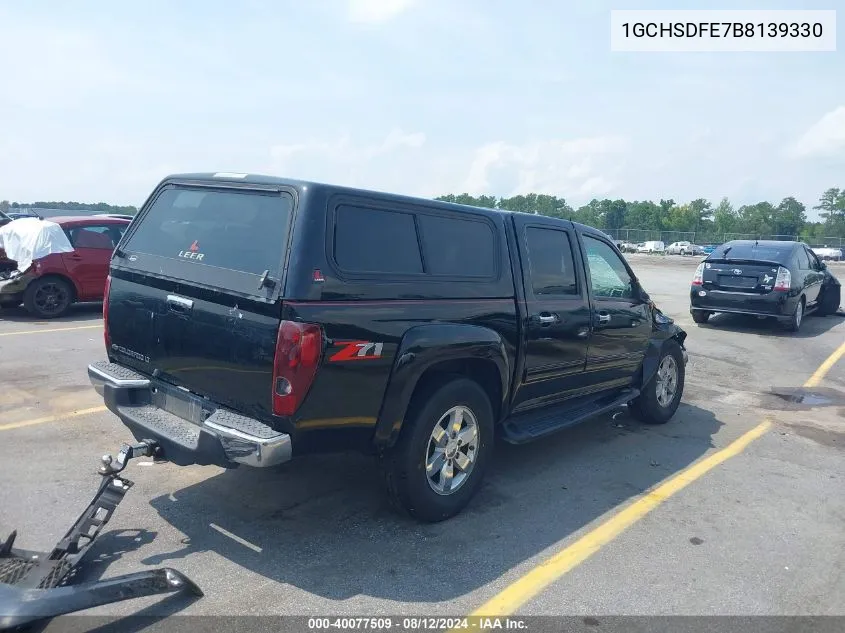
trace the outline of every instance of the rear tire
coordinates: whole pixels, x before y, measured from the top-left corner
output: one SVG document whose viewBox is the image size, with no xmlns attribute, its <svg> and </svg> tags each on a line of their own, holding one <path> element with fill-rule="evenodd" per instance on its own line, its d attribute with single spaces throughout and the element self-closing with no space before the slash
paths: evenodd
<svg viewBox="0 0 845 633">
<path fill-rule="evenodd" d="M 803 321 L 805 306 L 805 299 L 802 295 L 797 303 L 794 312 L 785 325 L 787 331 L 794 333 L 799 331 Z"/>
<path fill-rule="evenodd" d="M 708 311 L 702 310 L 693 310 L 692 315 L 693 321 L 698 324 L 706 324 L 708 321 L 712 313 Z"/>
<path fill-rule="evenodd" d="M 461 376 L 423 388 L 412 400 L 402 431 L 396 445 L 380 457 L 380 465 L 390 499 L 394 507 L 420 521 L 438 522 L 458 514 L 469 502 L 479 489 L 492 454 L 494 435 L 494 418 L 492 406 L 486 392 L 475 382 Z M 461 426 L 456 435 L 448 427 L 457 421 Z M 433 465 L 429 472 L 427 465 Z"/>
<path fill-rule="evenodd" d="M 63 279 L 56 277 L 44 277 L 35 280 L 25 289 L 23 300 L 24 306 L 27 311 L 36 316 L 47 319 L 60 317 L 66 313 L 74 299 L 72 286 Z"/>
<path fill-rule="evenodd" d="M 642 422 L 649 424 L 664 424 L 670 420 L 677 410 L 683 393 L 685 378 L 685 368 L 681 346 L 673 339 L 669 339 L 664 342 L 658 362 L 658 369 L 646 385 L 642 389 L 641 394 L 629 404 L 629 410 L 634 417 Z"/>
</svg>

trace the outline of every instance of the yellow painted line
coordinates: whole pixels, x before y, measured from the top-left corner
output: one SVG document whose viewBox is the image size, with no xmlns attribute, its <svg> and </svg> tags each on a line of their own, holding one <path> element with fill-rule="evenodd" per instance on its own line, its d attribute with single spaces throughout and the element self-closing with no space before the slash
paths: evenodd
<svg viewBox="0 0 845 633">
<path fill-rule="evenodd" d="M 102 323 L 96 325 L 78 326 L 59 328 L 51 328 L 17 331 L 0 333 L 0 337 L 6 336 L 25 335 L 43 333 L 68 331 L 90 329 L 102 329 L 103 327 Z"/>
<path fill-rule="evenodd" d="M 706 457 L 655 487 L 573 543 L 530 570 L 469 615 L 476 623 L 478 618 L 509 616 L 549 586 L 602 548 L 669 498 L 719 465 L 742 452 L 754 441 L 766 433 L 772 426 L 772 422 L 767 419 L 724 448 Z M 805 383 L 803 387 L 815 387 L 845 353 L 845 342 L 822 363 Z"/>
<path fill-rule="evenodd" d="M 605 522 L 524 575 L 472 613 L 470 617 L 495 616 L 507 616 L 533 598 L 555 581 L 588 558 L 666 500 L 726 460 L 740 453 L 753 441 L 770 429 L 771 422 L 766 420 L 743 435 L 725 448 L 696 463 L 653 489 Z"/>
<path fill-rule="evenodd" d="M 819 367 L 808 380 L 804 383 L 804 387 L 814 387 L 819 385 L 821 381 L 835 364 L 845 355 L 845 343 L 839 346 Z"/>
<path fill-rule="evenodd" d="M 102 406 L 98 406 L 50 416 L 46 416 L 38 418 L 23 421 L 0 425 L 0 431 L 16 429 L 36 425 L 58 421 L 106 411 L 108 407 Z"/>
</svg>

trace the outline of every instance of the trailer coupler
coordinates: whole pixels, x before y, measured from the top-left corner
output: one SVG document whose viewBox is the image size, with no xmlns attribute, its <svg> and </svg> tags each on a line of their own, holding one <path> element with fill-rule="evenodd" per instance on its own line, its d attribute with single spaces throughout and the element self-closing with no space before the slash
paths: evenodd
<svg viewBox="0 0 845 633">
<path fill-rule="evenodd" d="M 132 444 L 123 444 L 116 460 L 109 455 L 103 456 L 98 471 L 102 480 L 94 497 L 70 529 L 50 553 L 14 549 L 16 530 L 0 545 L 0 631 L 94 607 L 135 598 L 166 593 L 186 592 L 199 597 L 204 594 L 192 581 L 176 570 L 164 568 L 140 572 L 92 582 L 74 583 L 79 564 L 134 482 L 118 475 L 133 457 L 160 457 L 160 448 L 155 441 L 147 440 Z"/>
</svg>

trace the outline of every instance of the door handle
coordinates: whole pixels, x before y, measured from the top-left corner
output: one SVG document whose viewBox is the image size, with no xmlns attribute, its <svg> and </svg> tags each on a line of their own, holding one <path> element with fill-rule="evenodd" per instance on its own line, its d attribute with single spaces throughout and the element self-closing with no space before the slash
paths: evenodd
<svg viewBox="0 0 845 633">
<path fill-rule="evenodd" d="M 186 312 L 192 309 L 193 305 L 193 301 L 189 299 L 175 295 L 168 295 L 166 300 L 170 309 L 176 312 Z"/>
<path fill-rule="evenodd" d="M 74 253 L 72 253 L 68 255 L 68 259 L 75 260 L 79 260 L 83 259 L 81 255 Z"/>
<path fill-rule="evenodd" d="M 611 318 L 610 314 L 605 312 L 601 312 L 596 316 L 598 316 L 598 320 L 599 324 L 606 324 L 610 322 Z"/>
</svg>

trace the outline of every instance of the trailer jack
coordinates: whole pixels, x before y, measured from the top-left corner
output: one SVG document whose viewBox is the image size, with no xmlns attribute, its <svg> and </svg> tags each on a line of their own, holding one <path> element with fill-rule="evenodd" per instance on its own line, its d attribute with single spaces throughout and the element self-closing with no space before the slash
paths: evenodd
<svg viewBox="0 0 845 633">
<path fill-rule="evenodd" d="M 133 444 L 123 444 L 115 461 L 110 455 L 103 456 L 98 471 L 102 480 L 94 497 L 67 533 L 49 553 L 13 549 L 17 532 L 13 531 L 5 541 L 0 543 L 0 630 L 10 629 L 85 609 L 135 598 L 159 594 L 184 592 L 199 597 L 204 594 L 192 581 L 174 569 L 163 568 L 135 573 L 97 581 L 74 583 L 79 564 L 134 482 L 118 476 L 133 457 L 160 457 L 160 447 L 155 441 L 146 440 Z"/>
</svg>

